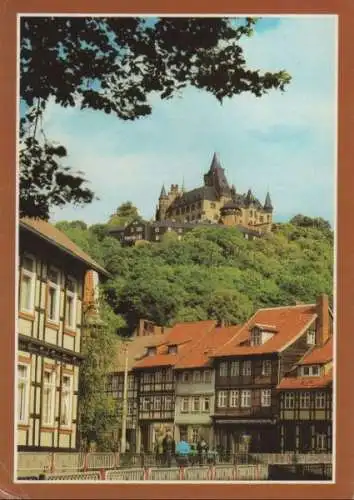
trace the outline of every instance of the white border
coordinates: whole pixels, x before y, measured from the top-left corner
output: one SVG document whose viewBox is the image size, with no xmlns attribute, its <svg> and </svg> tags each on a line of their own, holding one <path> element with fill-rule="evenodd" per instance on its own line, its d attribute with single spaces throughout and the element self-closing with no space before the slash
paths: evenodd
<svg viewBox="0 0 354 500">
<path fill-rule="evenodd" d="M 318 486 L 336 483 L 336 404 L 337 382 L 337 295 L 336 291 L 337 277 L 337 254 L 338 242 L 337 238 L 338 216 L 337 204 L 338 200 L 337 190 L 338 180 L 338 91 L 339 47 L 338 14 L 275 14 L 244 13 L 240 14 L 234 13 L 185 13 L 181 14 L 137 13 L 39 13 L 33 13 L 19 12 L 17 16 L 17 38 L 16 104 L 16 178 L 19 179 L 19 140 L 20 82 L 19 78 L 20 72 L 19 54 L 20 40 L 20 17 L 136 17 L 152 18 L 157 17 L 175 17 L 179 18 L 190 17 L 216 18 L 221 17 L 242 18 L 247 17 L 278 18 L 333 18 L 335 35 L 335 59 L 334 64 L 336 69 L 334 73 L 335 85 L 334 106 L 336 121 L 334 144 L 335 157 L 333 158 L 334 166 L 334 247 L 333 270 L 333 336 L 334 340 L 333 355 L 334 374 L 333 381 L 332 454 L 332 481 L 327 481 L 201 481 L 82 481 L 41 481 L 40 484 L 101 484 L 105 485 L 116 484 L 173 484 L 177 485 L 200 484 L 231 484 L 235 485 L 242 484 L 254 485 L 287 484 L 300 485 L 309 484 Z M 16 190 L 16 256 L 15 281 L 16 285 L 15 294 L 15 323 L 17 326 L 18 316 L 18 294 L 19 236 L 19 185 L 17 181 Z M 16 443 L 17 419 L 14 417 L 14 459 L 13 480 L 14 484 L 33 484 L 33 481 L 26 480 L 22 481 L 16 478 L 17 466 L 17 448 Z M 18 336 L 16 330 L 15 337 L 15 347 L 14 380 L 16 380 L 16 363 L 18 348 Z M 15 382 L 14 387 L 15 393 L 14 397 L 15 409 L 17 408 L 17 391 Z"/>
</svg>

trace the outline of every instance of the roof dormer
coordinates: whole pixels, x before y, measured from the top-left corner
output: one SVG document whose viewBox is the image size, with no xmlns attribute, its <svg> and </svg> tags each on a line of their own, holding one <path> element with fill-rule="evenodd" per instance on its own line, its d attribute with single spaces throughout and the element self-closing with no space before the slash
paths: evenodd
<svg viewBox="0 0 354 500">
<path fill-rule="evenodd" d="M 147 347 L 147 356 L 152 356 L 156 355 L 157 351 L 157 347 L 155 346 L 151 346 Z"/>
<path fill-rule="evenodd" d="M 168 346 L 168 354 L 177 354 L 177 351 L 178 349 L 176 344 L 172 344 Z"/>
<path fill-rule="evenodd" d="M 250 345 L 253 346 L 262 345 L 266 342 L 273 337 L 273 335 L 277 332 L 277 328 L 275 326 L 271 325 L 255 324 L 250 330 Z"/>
<path fill-rule="evenodd" d="M 318 363 L 313 365 L 303 365 L 299 367 L 298 368 L 298 376 L 305 377 L 316 377 L 321 375 L 321 367 Z"/>
</svg>

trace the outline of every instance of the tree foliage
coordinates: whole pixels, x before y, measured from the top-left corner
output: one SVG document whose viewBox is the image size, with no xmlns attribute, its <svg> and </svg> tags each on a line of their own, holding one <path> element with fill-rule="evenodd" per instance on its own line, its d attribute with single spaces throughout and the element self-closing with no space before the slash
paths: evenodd
<svg viewBox="0 0 354 500">
<path fill-rule="evenodd" d="M 70 203 L 88 203 L 93 200 L 94 193 L 87 187 L 82 172 L 75 173 L 62 164 L 67 152 L 63 146 L 54 146 L 42 132 L 40 141 L 38 137 L 42 116 L 48 102 L 52 97 L 60 106 L 102 111 L 116 115 L 119 119 L 132 120 L 149 115 L 153 111 L 149 98 L 153 94 L 163 99 L 172 98 L 184 88 L 190 86 L 209 92 L 221 102 L 226 98 L 247 92 L 259 97 L 273 89 L 284 90 L 291 79 L 284 69 L 273 72 L 248 69 L 240 41 L 243 37 L 252 35 L 256 19 L 247 18 L 237 23 L 231 18 L 145 18 L 43 17 L 22 17 L 21 19 L 20 46 L 20 96 L 27 110 L 21 121 L 21 133 L 22 151 L 20 159 L 21 171 L 21 215 L 38 215 L 43 218 L 48 218 L 49 206 Z"/>
<path fill-rule="evenodd" d="M 324 225 L 317 227 L 304 227 L 292 224 L 277 224 L 275 232 L 264 239 L 246 240 L 236 228 L 219 227 L 197 228 L 185 235 L 181 241 L 171 238 L 161 243 L 132 247 L 121 247 L 119 243 L 112 244 L 112 238 L 107 238 L 98 243 L 97 252 L 101 252 L 100 261 L 113 276 L 106 286 L 107 297 L 114 311 L 124 317 L 130 330 L 135 326 L 139 318 L 143 317 L 164 325 L 170 325 L 177 321 L 189 321 L 213 318 L 231 325 L 244 321 L 258 308 L 293 304 L 297 301 L 313 303 L 319 294 L 326 293 L 331 297 L 333 282 L 333 233 Z M 90 233 L 90 227 L 85 232 L 86 238 Z"/>
<path fill-rule="evenodd" d="M 109 225 L 114 226 L 123 226 L 137 219 L 138 221 L 141 217 L 136 206 L 135 207 L 131 201 L 127 201 L 119 206 L 114 214 L 112 214 L 108 222 Z"/>
<path fill-rule="evenodd" d="M 100 322 L 96 320 L 89 323 L 87 314 L 83 329 L 85 340 L 82 345 L 82 353 L 85 357 L 80 369 L 79 389 L 80 407 L 79 405 L 80 435 L 81 447 L 87 449 L 93 441 L 101 452 L 112 448 L 108 438 L 117 425 L 117 402 L 105 392 L 105 387 L 107 374 L 111 371 L 114 358 L 117 339 L 117 331 L 126 325 L 123 318 L 114 314 L 103 300 L 100 305 Z"/>
</svg>

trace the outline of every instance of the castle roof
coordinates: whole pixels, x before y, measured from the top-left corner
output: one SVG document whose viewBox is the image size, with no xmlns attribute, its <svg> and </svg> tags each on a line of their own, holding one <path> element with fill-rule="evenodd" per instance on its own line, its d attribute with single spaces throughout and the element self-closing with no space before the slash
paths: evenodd
<svg viewBox="0 0 354 500">
<path fill-rule="evenodd" d="M 266 198 L 265 200 L 264 209 L 269 210 L 273 210 L 273 206 L 271 200 L 269 192 L 267 192 Z"/>
<path fill-rule="evenodd" d="M 167 196 L 165 188 L 165 186 L 163 185 L 161 190 L 160 197 L 161 198 L 166 198 Z"/>
</svg>

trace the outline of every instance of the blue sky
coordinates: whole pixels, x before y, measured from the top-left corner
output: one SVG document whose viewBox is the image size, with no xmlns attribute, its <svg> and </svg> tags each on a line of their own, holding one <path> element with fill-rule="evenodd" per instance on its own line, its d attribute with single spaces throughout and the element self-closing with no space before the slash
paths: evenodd
<svg viewBox="0 0 354 500">
<path fill-rule="evenodd" d="M 286 69 L 294 79 L 284 94 L 274 91 L 260 98 L 244 94 L 227 100 L 221 105 L 211 95 L 191 88 L 185 90 L 180 96 L 169 101 L 162 101 L 152 95 L 153 112 L 151 116 L 128 123 L 100 112 L 75 109 L 64 109 L 50 102 L 44 119 L 47 136 L 66 145 L 69 155 L 67 163 L 77 170 L 81 170 L 100 199 L 82 208 L 70 206 L 52 211 L 52 221 L 81 219 L 90 224 L 107 221 L 108 217 L 124 201 L 131 200 L 145 218 L 152 218 L 163 182 L 167 187 L 172 183 L 181 183 L 183 179 L 187 190 L 201 185 L 204 173 L 208 170 L 214 151 L 218 152 L 230 184 L 234 183 L 238 192 L 245 192 L 249 187 L 262 202 L 269 188 L 275 209 L 275 220 L 284 221 L 298 213 L 323 217 L 334 223 L 334 204 L 336 153 L 336 19 L 332 16 L 296 16 L 279 18 L 266 18 L 261 21 L 255 35 L 242 43 L 249 66 L 270 71 Z"/>
</svg>

